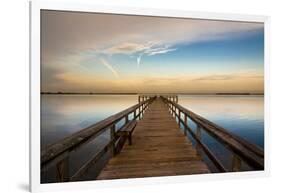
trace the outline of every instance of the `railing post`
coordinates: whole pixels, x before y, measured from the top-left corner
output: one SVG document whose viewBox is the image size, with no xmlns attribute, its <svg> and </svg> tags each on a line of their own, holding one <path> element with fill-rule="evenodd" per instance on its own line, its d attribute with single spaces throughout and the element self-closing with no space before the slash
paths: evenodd
<svg viewBox="0 0 281 193">
<path fill-rule="evenodd" d="M 142 105 L 140 103 L 139 110 L 139 121 L 141 119 L 142 111 Z"/>
<path fill-rule="evenodd" d="M 196 134 L 197 137 L 200 141 L 201 139 L 201 126 L 199 125 L 197 125 Z M 201 155 L 201 149 L 199 144 L 197 142 L 196 145 L 196 149 L 199 155 Z"/>
<path fill-rule="evenodd" d="M 178 111 L 178 124 L 180 128 L 180 126 L 181 120 L 180 122 L 181 118 L 181 112 L 179 108 Z"/>
<path fill-rule="evenodd" d="M 169 103 L 169 109 L 171 114 L 172 114 L 172 110 L 171 103 Z"/>
<path fill-rule="evenodd" d="M 232 166 L 231 171 L 232 171 L 236 172 L 241 170 L 241 159 L 237 156 L 239 155 L 237 155 L 234 153 L 233 152 L 232 159 Z"/>
<path fill-rule="evenodd" d="M 115 154 L 115 124 L 113 124 L 110 128 L 110 140 L 112 143 L 111 147 L 110 147 L 112 158 Z"/>
<path fill-rule="evenodd" d="M 136 119 L 136 113 L 137 109 L 135 109 L 134 112 L 134 119 Z"/>
<path fill-rule="evenodd" d="M 129 122 L 128 113 L 125 117 L 125 123 L 127 124 Z"/>
<path fill-rule="evenodd" d="M 172 115 L 171 105 L 172 104 L 168 103 L 169 109 L 169 111 Z"/>
<path fill-rule="evenodd" d="M 69 158 L 67 155 L 67 157 L 56 164 L 56 172 L 57 180 L 60 182 L 65 182 L 69 181 Z"/>
<path fill-rule="evenodd" d="M 189 126 L 187 124 L 187 116 L 184 112 L 184 125 L 185 123 L 184 130 L 184 135 L 187 136 L 187 128 L 185 127 Z"/>
</svg>

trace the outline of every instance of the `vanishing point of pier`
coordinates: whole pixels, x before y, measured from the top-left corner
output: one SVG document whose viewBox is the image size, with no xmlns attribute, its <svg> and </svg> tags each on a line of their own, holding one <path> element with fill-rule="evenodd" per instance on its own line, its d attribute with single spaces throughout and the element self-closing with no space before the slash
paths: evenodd
<svg viewBox="0 0 281 193">
<path fill-rule="evenodd" d="M 41 173 L 51 167 L 56 167 L 56 176 L 58 181 L 80 181 L 90 170 L 105 154 L 110 153 L 110 157 L 106 165 L 99 173 L 96 178 L 98 180 L 131 178 L 196 174 L 201 174 L 215 172 L 222 172 L 241 171 L 245 167 L 254 170 L 264 170 L 264 154 L 262 149 L 255 145 L 231 133 L 225 129 L 187 109 L 178 104 L 178 99 L 177 95 L 139 95 L 139 103 L 101 121 L 77 132 L 41 150 Z M 110 138 L 107 144 L 87 161 L 73 174 L 69 174 L 69 154 L 73 151 L 79 151 L 79 148 L 91 141 L 106 131 L 110 131 Z M 202 134 L 203 132 L 209 135 L 231 152 L 231 166 L 225 165 L 210 149 L 202 140 Z M 123 124 L 119 129 L 115 126 L 122 120 Z M 192 129 L 190 125 L 191 121 L 196 127 Z M 213 169 L 211 170 L 210 162 Z"/>
</svg>

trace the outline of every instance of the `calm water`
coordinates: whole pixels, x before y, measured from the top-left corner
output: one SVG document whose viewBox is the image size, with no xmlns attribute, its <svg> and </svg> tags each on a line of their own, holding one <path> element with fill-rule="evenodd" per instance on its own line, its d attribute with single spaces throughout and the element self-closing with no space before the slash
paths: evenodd
<svg viewBox="0 0 281 193">
<path fill-rule="evenodd" d="M 41 147 L 43 147 L 65 137 L 70 134 L 88 126 L 129 107 L 137 103 L 138 95 L 42 95 L 41 102 Z M 264 96 L 195 96 L 179 95 L 179 104 L 200 115 L 224 127 L 234 133 L 263 148 L 264 144 Z M 70 154 L 69 163 L 69 170 L 70 176 L 96 152 L 102 148 L 109 140 L 109 133 L 105 133 L 93 141 L 87 144 L 77 151 Z M 226 165 L 230 165 L 230 160 L 231 156 L 227 149 L 218 144 L 214 139 L 203 132 L 202 137 L 203 141 L 207 144 Z M 100 160 L 96 166 L 90 170 L 83 180 L 89 180 L 95 178 L 101 168 L 105 165 L 109 155 Z M 50 168 L 47 172 L 43 172 L 41 176 L 42 183 L 51 182 L 55 182 L 55 168 Z M 195 125 L 191 123 L 191 127 L 195 130 Z M 248 166 L 244 165 L 246 171 Z M 203 158 L 208 162 L 207 157 Z M 208 163 L 211 169 L 212 164 Z"/>
</svg>

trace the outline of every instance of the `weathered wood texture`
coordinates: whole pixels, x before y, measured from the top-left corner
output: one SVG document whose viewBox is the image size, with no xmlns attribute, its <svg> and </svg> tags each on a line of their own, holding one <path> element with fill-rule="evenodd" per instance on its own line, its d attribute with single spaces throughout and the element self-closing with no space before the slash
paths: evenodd
<svg viewBox="0 0 281 193">
<path fill-rule="evenodd" d="M 142 120 L 139 121 L 133 134 L 132 145 L 126 144 L 120 153 L 116 156 L 110 159 L 108 164 L 102 171 L 98 177 L 97 180 L 108 179 L 133 178 L 143 177 L 164 176 L 181 175 L 205 173 L 209 173 L 210 171 L 206 165 L 193 147 L 191 143 L 180 130 L 178 125 L 175 120 L 169 112 L 167 107 L 161 98 L 156 98 L 148 108 Z"/>
</svg>

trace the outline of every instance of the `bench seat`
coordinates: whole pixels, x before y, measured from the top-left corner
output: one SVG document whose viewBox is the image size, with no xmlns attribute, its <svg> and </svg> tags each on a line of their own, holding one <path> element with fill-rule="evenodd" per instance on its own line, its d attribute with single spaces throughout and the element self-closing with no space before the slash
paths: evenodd
<svg viewBox="0 0 281 193">
<path fill-rule="evenodd" d="M 129 145 L 132 145 L 132 134 L 136 126 L 137 122 L 136 120 L 133 120 L 131 121 L 121 128 L 116 134 L 118 137 L 123 136 L 124 136 L 128 137 Z"/>
</svg>

